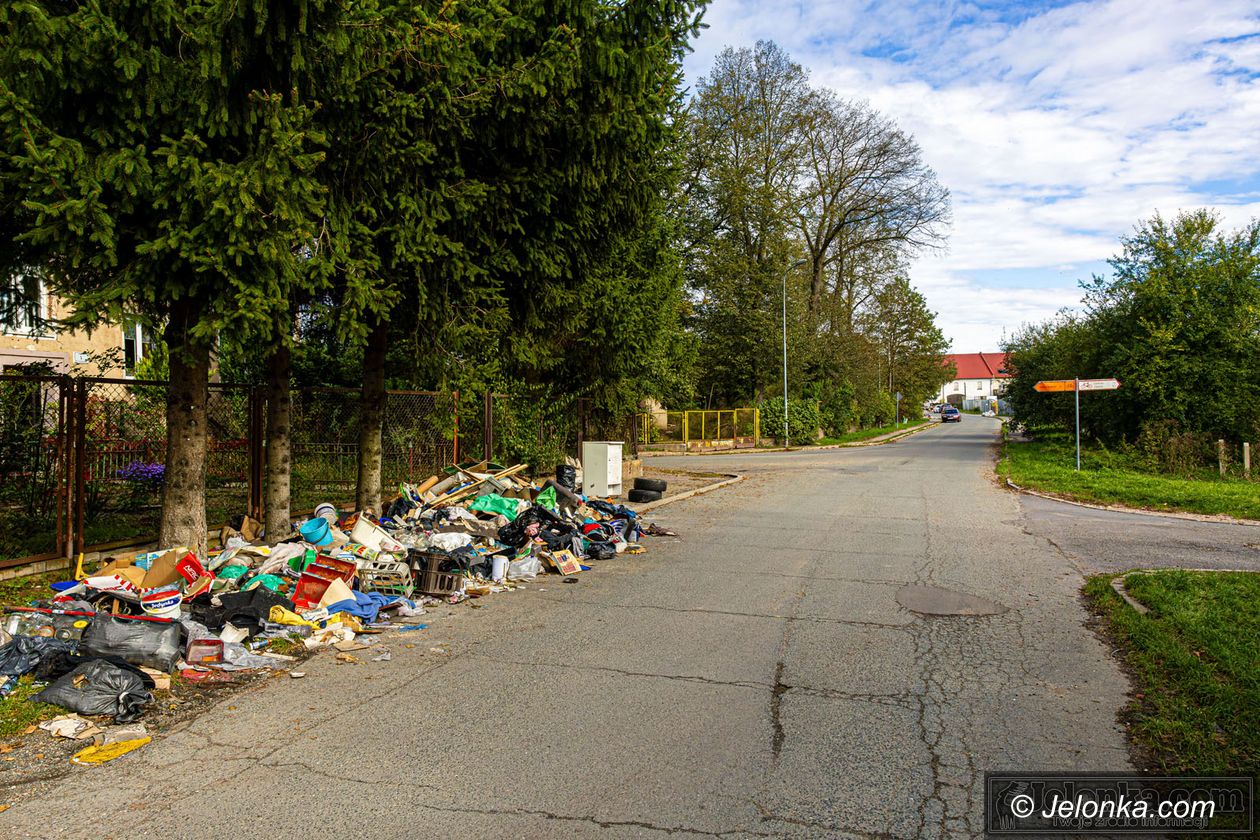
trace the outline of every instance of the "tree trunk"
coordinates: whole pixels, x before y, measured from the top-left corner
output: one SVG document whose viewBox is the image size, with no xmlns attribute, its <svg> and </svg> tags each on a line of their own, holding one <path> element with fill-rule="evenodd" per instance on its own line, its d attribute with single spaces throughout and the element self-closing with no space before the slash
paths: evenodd
<svg viewBox="0 0 1260 840">
<path fill-rule="evenodd" d="M 266 433 L 267 448 L 266 473 L 265 530 L 269 543 L 287 537 L 292 529 L 290 521 L 291 509 L 291 348 L 282 339 L 271 352 L 268 362 Z"/>
<path fill-rule="evenodd" d="M 388 342 L 388 323 L 374 319 L 369 335 L 364 357 L 363 381 L 360 408 L 360 431 L 358 476 L 356 494 L 357 510 L 367 510 L 379 514 L 382 477 L 382 432 L 385 395 L 385 359 Z"/>
<path fill-rule="evenodd" d="M 169 380 L 166 415 L 167 441 L 164 488 L 159 540 L 161 547 L 188 546 L 205 558 L 207 531 L 205 492 L 207 442 L 207 409 L 210 344 L 193 338 L 189 334 L 196 321 L 198 307 L 195 301 L 182 300 L 174 303 L 164 336 L 169 352 Z"/>
</svg>

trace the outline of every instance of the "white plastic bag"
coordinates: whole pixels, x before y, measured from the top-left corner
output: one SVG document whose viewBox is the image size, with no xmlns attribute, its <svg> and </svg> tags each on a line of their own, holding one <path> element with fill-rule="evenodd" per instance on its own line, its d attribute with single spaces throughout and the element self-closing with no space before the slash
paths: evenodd
<svg viewBox="0 0 1260 840">
<path fill-rule="evenodd" d="M 508 580 L 532 580 L 542 572 L 542 563 L 535 555 L 511 562 L 508 567 L 507 574 Z"/>
<path fill-rule="evenodd" d="M 474 541 L 471 534 L 455 532 L 432 534 L 428 539 L 429 547 L 445 552 L 450 552 L 469 545 Z"/>
</svg>

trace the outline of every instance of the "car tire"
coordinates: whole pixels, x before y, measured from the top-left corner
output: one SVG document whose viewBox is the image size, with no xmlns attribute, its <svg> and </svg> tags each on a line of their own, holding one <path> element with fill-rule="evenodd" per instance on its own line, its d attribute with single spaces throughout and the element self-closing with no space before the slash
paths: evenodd
<svg viewBox="0 0 1260 840">
<path fill-rule="evenodd" d="M 628 497 L 631 502 L 649 502 L 659 500 L 662 495 L 660 491 L 654 491 L 638 489 L 630 489 Z"/>
<path fill-rule="evenodd" d="M 659 479 L 653 479 L 640 477 L 634 479 L 633 488 L 637 490 L 654 491 L 660 493 L 664 492 L 667 488 L 667 481 Z"/>
</svg>

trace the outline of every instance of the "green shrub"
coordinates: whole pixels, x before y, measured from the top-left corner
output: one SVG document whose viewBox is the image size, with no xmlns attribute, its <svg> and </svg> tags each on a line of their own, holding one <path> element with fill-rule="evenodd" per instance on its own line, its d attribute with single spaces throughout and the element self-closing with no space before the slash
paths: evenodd
<svg viewBox="0 0 1260 840">
<path fill-rule="evenodd" d="M 822 423 L 819 402 L 814 399 L 788 399 L 788 428 L 790 439 L 798 441 L 811 440 L 817 437 Z M 761 430 L 763 435 L 782 439 L 784 427 L 782 401 L 769 400 L 761 403 L 759 407 L 761 412 Z"/>
</svg>

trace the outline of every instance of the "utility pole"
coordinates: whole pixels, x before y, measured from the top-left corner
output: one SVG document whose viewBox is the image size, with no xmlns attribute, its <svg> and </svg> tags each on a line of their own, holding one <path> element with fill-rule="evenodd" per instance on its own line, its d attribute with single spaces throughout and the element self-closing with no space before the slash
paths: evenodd
<svg viewBox="0 0 1260 840">
<path fill-rule="evenodd" d="M 786 283 L 788 275 L 793 269 L 805 264 L 806 260 L 802 258 L 790 264 L 784 271 L 782 279 L 782 350 L 783 372 L 783 404 L 784 436 L 785 448 L 790 447 L 788 416 L 788 379 L 787 356 L 787 329 L 786 308 L 787 294 Z"/>
</svg>

